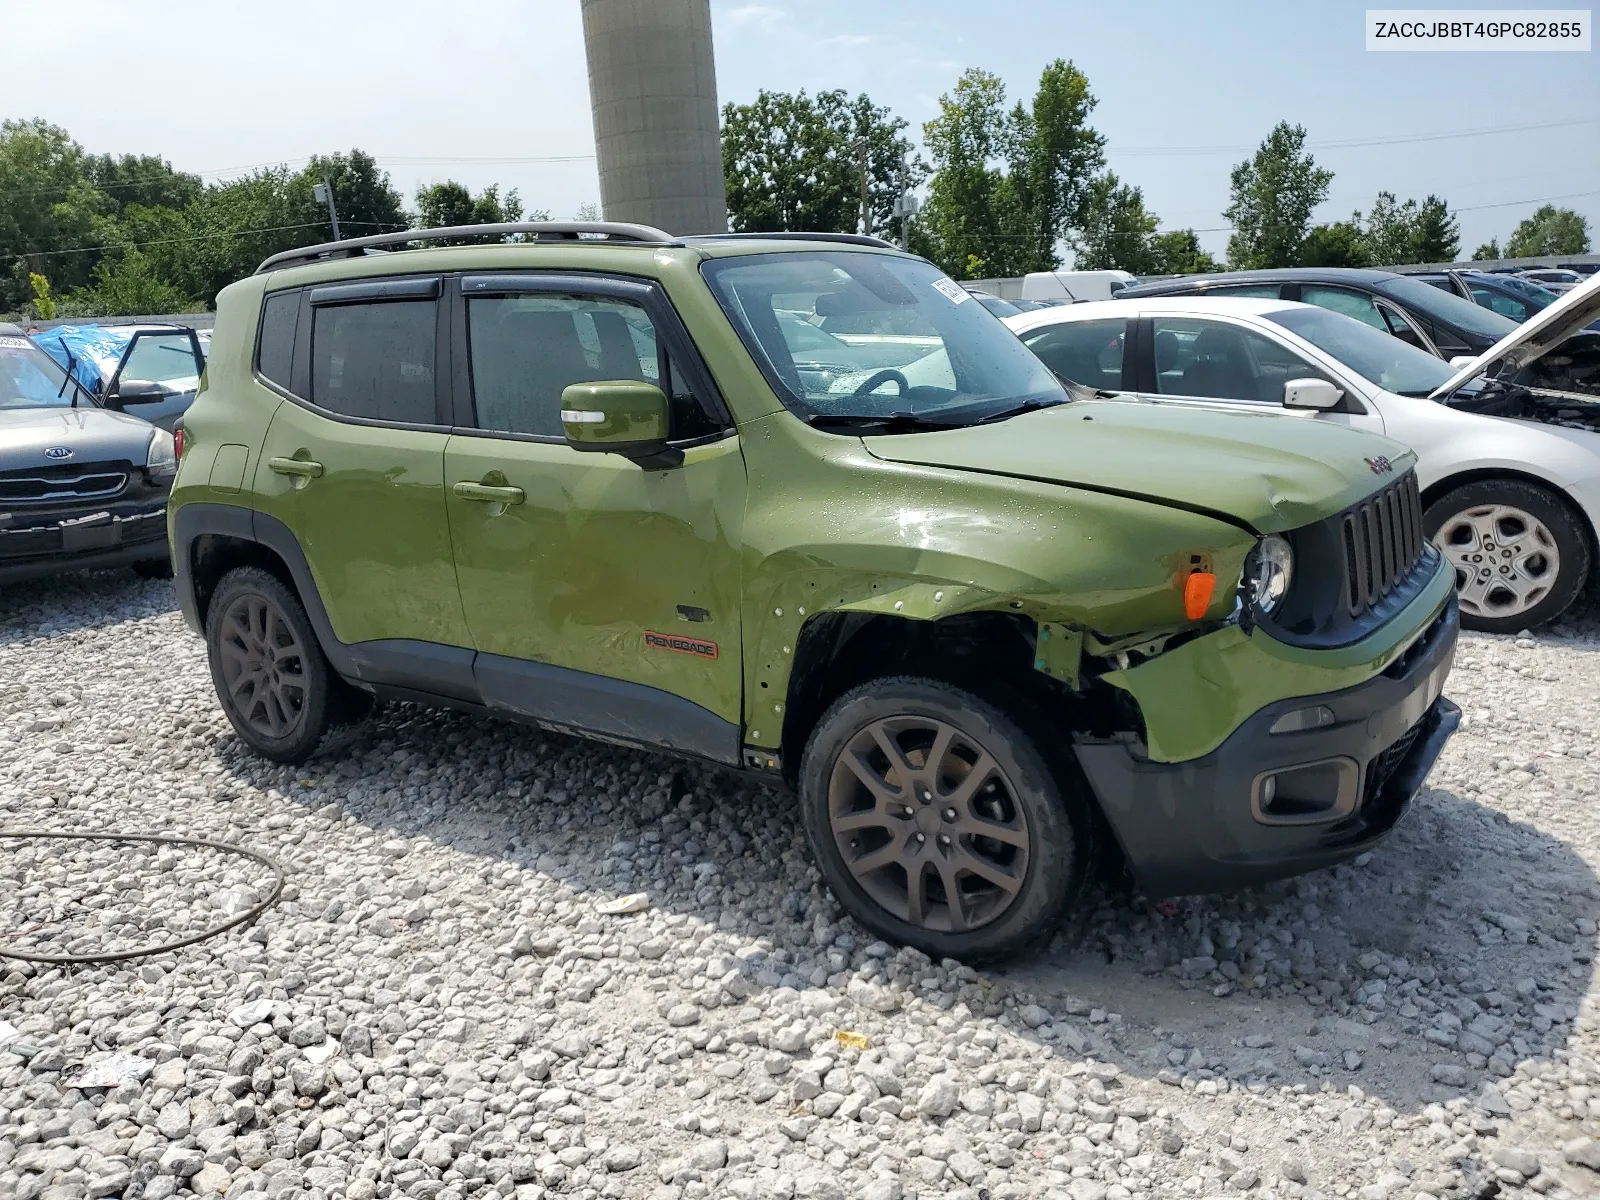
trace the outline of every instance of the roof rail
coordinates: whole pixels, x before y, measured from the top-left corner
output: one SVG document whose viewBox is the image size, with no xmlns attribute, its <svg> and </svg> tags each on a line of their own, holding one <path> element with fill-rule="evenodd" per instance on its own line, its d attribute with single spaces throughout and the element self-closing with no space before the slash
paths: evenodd
<svg viewBox="0 0 1600 1200">
<path fill-rule="evenodd" d="M 512 222 L 407 230 L 324 243 L 284 251 L 266 258 L 257 269 L 257 274 L 282 267 L 334 258 L 364 255 L 367 251 L 413 243 L 468 237 L 521 235 L 532 241 L 557 241 L 650 244 L 671 244 L 678 240 L 665 231 L 641 224 L 610 222 Z"/>
<path fill-rule="evenodd" d="M 709 241 L 755 239 L 830 242 L 860 245 L 886 249 L 901 249 L 889 241 L 870 235 L 845 233 L 774 231 L 770 232 L 756 232 L 722 233 L 690 236 L 678 239 L 687 244 Z"/>
</svg>

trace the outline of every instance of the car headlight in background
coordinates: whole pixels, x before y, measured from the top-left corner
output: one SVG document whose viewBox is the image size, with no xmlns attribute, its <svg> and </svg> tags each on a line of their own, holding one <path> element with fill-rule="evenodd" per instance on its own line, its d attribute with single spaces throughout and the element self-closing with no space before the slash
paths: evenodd
<svg viewBox="0 0 1600 1200">
<path fill-rule="evenodd" d="M 1241 583 L 1245 597 L 1256 613 L 1269 615 L 1279 608 L 1290 587 L 1293 575 L 1293 551 L 1288 541 L 1280 536 L 1272 535 L 1260 540 L 1247 557 Z"/>
<path fill-rule="evenodd" d="M 177 462 L 175 442 L 172 434 L 157 427 L 152 433 L 148 447 L 146 467 L 151 471 L 160 474 L 175 471 Z"/>
</svg>

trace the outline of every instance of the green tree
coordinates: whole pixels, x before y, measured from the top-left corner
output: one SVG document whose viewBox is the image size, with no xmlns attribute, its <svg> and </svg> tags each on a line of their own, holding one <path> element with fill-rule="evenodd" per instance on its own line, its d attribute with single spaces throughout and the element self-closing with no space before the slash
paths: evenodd
<svg viewBox="0 0 1600 1200">
<path fill-rule="evenodd" d="M 84 164 L 85 175 L 89 182 L 106 196 L 108 213 L 117 215 L 128 205 L 185 209 L 199 197 L 203 186 L 198 176 L 174 170 L 170 163 L 158 156 L 126 154 L 121 156 L 103 155 L 86 157 Z"/>
<path fill-rule="evenodd" d="M 1031 106 L 1006 108 L 1004 84 L 996 76 L 974 68 L 964 72 L 952 92 L 940 97 L 940 115 L 924 125 L 924 138 L 935 167 L 912 246 L 953 275 L 970 278 L 970 262 L 981 259 L 984 271 L 1001 276 L 1052 269 L 1060 262 L 1057 246 L 1085 221 L 1093 192 L 1093 179 L 1103 160 L 1103 138 L 1085 123 L 1095 102 L 1084 78 L 1069 61 L 1057 60 L 1045 68 Z"/>
<path fill-rule="evenodd" d="M 726 104 L 723 109 L 722 153 L 731 227 L 738 232 L 806 231 L 855 232 L 861 228 L 861 149 L 865 144 L 869 208 L 873 232 L 889 231 L 895 199 L 901 190 L 902 162 L 906 162 L 905 187 L 916 187 L 926 176 L 928 170 L 903 133 L 907 123 L 862 94 L 851 100 L 842 89 L 814 95 L 761 91 L 750 105 Z"/>
<path fill-rule="evenodd" d="M 1472 254 L 1472 261 L 1491 261 L 1500 259 L 1502 255 L 1497 239 L 1491 238 L 1489 242 L 1480 245 Z"/>
<path fill-rule="evenodd" d="M 30 276 L 30 284 L 33 296 L 33 306 L 39 320 L 51 320 L 55 318 L 57 310 L 57 302 L 52 293 L 51 285 L 46 277 L 34 272 Z"/>
<path fill-rule="evenodd" d="M 332 183 L 335 204 L 343 236 L 352 237 L 402 230 L 410 225 L 401 194 L 392 186 L 388 173 L 380 170 L 372 156 L 358 149 L 352 149 L 348 155 L 313 156 L 303 170 L 288 182 L 288 198 L 293 211 L 305 221 L 321 227 L 321 235 L 296 244 L 311 244 L 331 237 L 325 206 L 317 202 L 312 193 L 314 185 L 326 179 Z"/>
<path fill-rule="evenodd" d="M 1155 236 L 1160 221 L 1145 208 L 1141 188 L 1121 184 L 1115 173 L 1107 172 L 1092 181 L 1080 232 L 1076 239 L 1075 266 L 1081 270 L 1122 269 L 1137 275 L 1157 273 Z"/>
<path fill-rule="evenodd" d="M 116 254 L 107 254 L 95 267 L 93 285 L 77 290 L 71 297 L 74 308 L 86 316 L 118 316 L 191 312 L 196 306 L 195 301 L 161 277 L 153 262 L 137 249 L 129 249 Z"/>
<path fill-rule="evenodd" d="M 1302 246 L 1301 265 L 1324 267 L 1370 267 L 1372 260 L 1365 235 L 1360 225 L 1358 212 L 1348 221 L 1317 225 L 1310 230 Z"/>
<path fill-rule="evenodd" d="M 1028 238 L 1022 250 L 1034 270 L 1048 270 L 1060 264 L 1056 245 L 1070 237 L 1070 231 L 1083 225 L 1094 194 L 1095 174 L 1103 164 L 1104 137 L 1088 125 L 1088 117 L 1097 102 L 1090 91 L 1087 78 L 1069 61 L 1058 59 L 1045 66 L 1030 108 L 1025 109 L 1019 101 L 1010 116 L 1010 177 L 1017 204 L 1024 215 Z"/>
<path fill-rule="evenodd" d="M 1211 254 L 1201 248 L 1196 233 L 1191 228 L 1156 235 L 1151 244 L 1152 264 L 1148 274 L 1183 275 L 1208 273 L 1218 271 L 1220 266 Z"/>
<path fill-rule="evenodd" d="M 1305 151 L 1305 130 L 1280 121 L 1251 158 L 1236 165 L 1231 172 L 1231 200 L 1224 214 L 1235 230 L 1229 241 L 1228 256 L 1231 267 L 1239 269 L 1291 266 L 1299 263 L 1313 210 L 1326 199 L 1333 172 L 1317 167 L 1312 156 Z"/>
<path fill-rule="evenodd" d="M 1506 244 L 1504 257 L 1513 258 L 1588 253 L 1590 243 L 1587 220 L 1575 211 L 1546 204 L 1537 209 L 1533 215 L 1519 223 Z"/>
<path fill-rule="evenodd" d="M 1421 263 L 1454 262 L 1460 254 L 1460 233 L 1458 221 L 1449 211 L 1444 200 L 1430 193 L 1419 207 L 1414 226 L 1412 250 L 1412 261 Z"/>
<path fill-rule="evenodd" d="M 92 253 L 61 253 L 93 245 L 97 220 L 107 208 L 106 199 L 86 176 L 86 153 L 63 129 L 39 119 L 0 121 L 0 311 L 17 311 L 32 299 L 30 275 L 47 272 L 63 291 L 88 282 L 98 257 Z"/>
<path fill-rule="evenodd" d="M 1412 255 L 1417 206 L 1413 199 L 1400 204 L 1393 192 L 1381 191 L 1366 216 L 1364 238 L 1369 262 L 1383 266 L 1402 265 L 1414 262 Z"/>
<path fill-rule="evenodd" d="M 516 190 L 511 188 L 502 199 L 499 193 L 499 184 L 491 185 L 474 197 L 464 185 L 452 180 L 417 190 L 415 199 L 418 207 L 417 224 L 423 228 L 433 228 L 483 224 L 512 223 L 524 219 L 524 207 Z M 499 240 L 493 234 L 480 238 L 467 237 L 443 239 L 432 244 L 447 245 Z M 528 215 L 529 221 L 549 220 L 549 212 L 537 211 Z"/>
</svg>

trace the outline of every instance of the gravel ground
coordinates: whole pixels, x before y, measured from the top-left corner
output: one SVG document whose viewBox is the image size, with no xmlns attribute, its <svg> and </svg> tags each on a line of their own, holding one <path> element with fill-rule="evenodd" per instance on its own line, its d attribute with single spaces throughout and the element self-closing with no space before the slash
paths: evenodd
<svg viewBox="0 0 1600 1200">
<path fill-rule="evenodd" d="M 60 578 L 0 597 L 0 826 L 209 836 L 276 856 L 289 876 L 282 899 L 256 923 L 172 954 L 91 968 L 0 967 L 0 1196 L 425 1197 L 1038 1197 L 1102 1200 L 1235 1194 L 1375 1198 L 1600 1194 L 1600 996 L 1592 980 L 1600 890 L 1592 749 L 1600 722 L 1600 620 L 1591 614 L 1533 640 L 1466 636 L 1448 691 L 1468 716 L 1412 814 L 1385 847 L 1353 865 L 1238 895 L 1155 905 L 1111 883 L 1039 959 L 986 973 L 873 942 L 841 914 L 807 862 L 791 798 L 717 770 L 451 714 L 392 707 L 340 756 L 285 770 L 242 754 L 214 700 L 201 646 L 175 614 L 170 587 L 113 575 Z M 170 942 L 228 919 L 267 892 L 267 870 L 214 849 L 0 841 L 0 937 L 70 950 Z M 648 910 L 611 916 L 597 905 L 642 890 Z"/>
</svg>

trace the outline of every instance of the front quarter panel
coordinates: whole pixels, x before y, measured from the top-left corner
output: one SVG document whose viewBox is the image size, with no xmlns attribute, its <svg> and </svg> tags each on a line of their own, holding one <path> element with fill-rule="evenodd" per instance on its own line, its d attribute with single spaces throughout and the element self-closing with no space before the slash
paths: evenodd
<svg viewBox="0 0 1600 1200">
<path fill-rule="evenodd" d="M 1125 497 L 1076 490 L 1062 485 L 885 461 L 868 453 L 859 439 L 815 432 L 783 413 L 742 428 L 750 481 L 750 506 L 745 525 L 745 681 L 747 742 L 758 747 L 780 746 L 784 703 L 800 633 L 806 623 L 828 612 L 867 612 L 923 621 L 982 611 L 1008 612 L 1093 632 L 1107 638 L 1185 628 L 1181 584 L 1198 556 L 1220 581 L 1206 617 L 1220 620 L 1233 610 L 1235 585 L 1254 536 L 1214 518 Z"/>
</svg>

